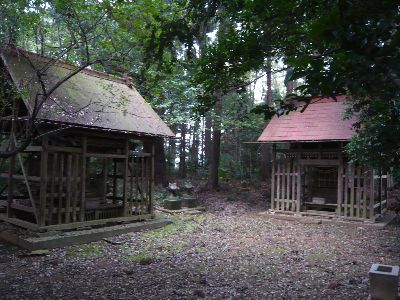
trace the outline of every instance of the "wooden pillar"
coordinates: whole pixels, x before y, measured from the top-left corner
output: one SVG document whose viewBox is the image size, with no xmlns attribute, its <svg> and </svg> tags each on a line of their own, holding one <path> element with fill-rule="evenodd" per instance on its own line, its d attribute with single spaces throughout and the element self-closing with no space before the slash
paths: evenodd
<svg viewBox="0 0 400 300">
<path fill-rule="evenodd" d="M 281 195 L 281 186 L 280 182 L 281 174 L 281 165 L 278 161 L 277 166 L 277 179 L 276 196 L 276 209 L 279 210 L 281 209 L 281 199 L 280 201 Z"/>
<path fill-rule="evenodd" d="M 118 183 L 117 178 L 117 160 L 115 159 L 112 160 L 113 168 L 113 203 L 115 204 L 117 200 L 117 187 Z"/>
<path fill-rule="evenodd" d="M 348 215 L 348 194 L 349 176 L 350 172 L 349 171 L 349 163 L 346 163 L 345 170 L 345 176 L 344 193 L 344 214 L 343 214 L 346 218 Z"/>
<path fill-rule="evenodd" d="M 359 218 L 360 218 L 361 204 L 361 166 L 359 166 L 358 165 L 356 174 L 357 176 L 357 188 L 355 196 L 356 210 L 356 217 Z"/>
<path fill-rule="evenodd" d="M 10 157 L 8 172 L 8 184 L 7 203 L 8 201 L 7 216 L 10 218 L 14 216 L 13 211 L 11 205 L 13 200 L 14 192 L 14 182 L 13 178 L 16 159 L 15 154 Z M 17 108 L 18 108 L 17 104 L 17 100 L 13 100 L 13 109 L 11 123 L 11 131 L 9 136 L 10 146 L 10 151 L 14 151 L 16 146 L 14 137 L 15 136 L 16 126 L 16 119 L 18 115 Z"/>
<path fill-rule="evenodd" d="M 108 171 L 108 167 L 109 159 L 107 158 L 103 158 L 103 165 L 102 169 L 103 175 L 103 187 L 102 194 L 104 203 L 106 203 L 107 197 L 107 187 Z"/>
<path fill-rule="evenodd" d="M 40 171 L 40 189 L 39 212 L 39 226 L 45 226 L 45 220 L 47 188 L 48 174 L 47 170 L 48 164 L 48 136 L 44 135 L 42 138 L 41 164 Z"/>
<path fill-rule="evenodd" d="M 374 208 L 375 196 L 374 183 L 375 185 L 374 178 L 374 170 L 371 170 L 370 183 L 370 195 L 369 212 L 369 219 L 372 220 L 374 219 Z"/>
<path fill-rule="evenodd" d="M 354 217 L 355 201 L 354 203 L 355 183 L 355 167 L 353 164 L 349 164 L 349 169 L 350 167 L 351 172 L 349 172 L 350 176 L 349 179 L 351 179 L 350 184 L 350 217 Z"/>
<path fill-rule="evenodd" d="M 149 201 L 149 213 L 153 213 L 154 188 L 155 164 L 155 141 L 153 141 L 152 146 L 151 152 L 150 171 L 150 180 L 149 197 L 148 195 Z"/>
<path fill-rule="evenodd" d="M 275 209 L 274 204 L 274 195 L 275 197 L 274 190 L 276 189 L 275 184 L 275 168 L 276 150 L 276 146 L 274 143 L 272 153 L 272 159 L 271 166 L 272 170 L 271 177 L 271 209 L 273 210 Z"/>
<path fill-rule="evenodd" d="M 338 182 L 337 189 L 338 187 L 337 196 L 337 216 L 341 216 L 342 214 L 342 204 L 343 198 L 342 200 L 343 192 L 343 156 L 341 150 L 341 148 L 338 156 L 339 161 L 338 172 Z"/>
<path fill-rule="evenodd" d="M 301 209 L 301 179 L 302 181 L 301 174 L 302 169 L 301 167 L 300 160 L 301 152 L 301 148 L 300 148 L 296 155 L 297 173 L 297 185 L 296 198 L 297 206 L 296 204 L 296 209 L 297 213 L 300 213 Z"/>
<path fill-rule="evenodd" d="M 123 216 L 126 217 L 129 215 L 128 210 L 128 178 L 129 158 L 129 139 L 126 139 L 125 142 L 125 151 L 124 149 L 125 154 L 123 172 L 122 177 L 123 175 Z"/>
<path fill-rule="evenodd" d="M 50 198 L 49 209 L 47 219 L 48 217 L 48 225 L 52 225 L 53 216 L 53 212 L 55 205 L 54 206 L 55 196 L 54 198 L 55 190 L 55 186 L 56 174 L 58 162 L 58 153 L 53 153 L 52 158 L 51 170 L 50 187 Z"/>
<path fill-rule="evenodd" d="M 81 170 L 80 175 L 81 181 L 81 185 L 80 206 L 80 211 L 79 218 L 81 222 L 85 221 L 85 207 L 86 203 L 85 199 L 86 193 L 86 176 L 87 156 L 87 138 L 88 137 L 84 136 L 81 139 L 82 148 L 81 159 Z"/>
<path fill-rule="evenodd" d="M 67 166 L 66 173 L 67 171 L 66 186 L 66 200 L 65 211 L 66 209 L 65 216 L 65 223 L 70 223 L 71 221 L 71 206 L 72 182 L 72 154 L 68 152 L 67 157 Z"/>
</svg>

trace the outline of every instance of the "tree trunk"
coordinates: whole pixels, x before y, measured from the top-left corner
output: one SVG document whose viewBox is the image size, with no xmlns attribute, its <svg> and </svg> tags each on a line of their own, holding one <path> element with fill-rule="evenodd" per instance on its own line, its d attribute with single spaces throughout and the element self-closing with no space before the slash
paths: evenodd
<svg viewBox="0 0 400 300">
<path fill-rule="evenodd" d="M 197 170 L 199 163 L 199 158 L 198 160 L 199 152 L 199 148 L 200 142 L 198 133 L 199 125 L 200 127 L 199 121 L 196 121 L 193 127 L 192 146 L 191 144 L 190 151 L 191 161 L 193 174 L 197 175 Z"/>
<path fill-rule="evenodd" d="M 261 179 L 262 181 L 266 181 L 269 179 L 270 175 L 271 168 L 270 159 L 270 146 L 267 144 L 263 144 L 262 147 L 261 172 L 260 171 Z M 267 74 L 267 91 L 266 95 L 265 102 L 268 106 L 272 104 L 272 83 L 271 64 L 271 60 L 269 57 L 267 60 L 267 67 L 268 65 Z M 266 125 L 268 124 L 267 122 Z"/>
<path fill-rule="evenodd" d="M 218 101 L 215 106 L 215 117 L 213 121 L 212 147 L 211 148 L 209 169 L 208 173 L 208 177 L 207 188 L 212 189 L 217 189 L 219 186 L 219 173 L 220 151 L 221 133 L 221 129 L 220 118 L 222 111 L 222 104 L 221 102 L 222 96 L 220 96 Z"/>
<path fill-rule="evenodd" d="M 181 133 L 180 131 L 181 136 L 180 140 L 179 167 L 179 174 L 182 179 L 187 177 L 186 176 L 187 169 L 186 162 L 186 125 L 187 124 L 183 123 L 181 125 Z"/>
<path fill-rule="evenodd" d="M 174 171 L 175 167 L 176 149 L 176 142 L 174 138 L 170 138 L 169 140 L 168 155 L 168 165 L 167 169 L 168 173 L 168 176 L 169 178 Z"/>
<path fill-rule="evenodd" d="M 208 167 L 210 163 L 211 153 L 212 149 L 212 141 L 211 137 L 212 127 L 212 119 L 210 115 L 208 114 L 205 118 L 205 123 L 204 144 L 205 162 L 205 166 Z"/>
</svg>

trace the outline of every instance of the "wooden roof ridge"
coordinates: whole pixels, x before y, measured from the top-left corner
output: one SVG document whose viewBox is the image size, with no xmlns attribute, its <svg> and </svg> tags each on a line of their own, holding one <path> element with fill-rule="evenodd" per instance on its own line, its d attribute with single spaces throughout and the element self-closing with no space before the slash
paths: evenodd
<svg viewBox="0 0 400 300">
<path fill-rule="evenodd" d="M 80 66 L 65 61 L 61 59 L 56 59 L 46 55 L 43 55 L 20 48 L 12 48 L 6 47 L 8 48 L 0 48 L 0 52 L 5 51 L 19 56 L 31 58 L 38 59 L 45 63 L 49 62 L 50 60 L 54 60 L 54 64 L 60 67 L 73 71 Z M 123 84 L 128 85 L 127 81 L 124 78 L 115 76 L 114 75 L 96 70 L 84 68 L 81 72 L 91 76 L 112 81 Z"/>
</svg>

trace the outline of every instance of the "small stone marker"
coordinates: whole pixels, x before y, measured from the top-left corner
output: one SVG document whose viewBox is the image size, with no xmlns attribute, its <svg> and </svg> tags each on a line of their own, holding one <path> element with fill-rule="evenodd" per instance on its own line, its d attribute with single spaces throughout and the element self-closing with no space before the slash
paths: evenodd
<svg viewBox="0 0 400 300">
<path fill-rule="evenodd" d="M 384 265 L 376 263 L 372 265 L 369 272 L 370 286 L 370 300 L 394 300 L 398 299 L 399 270 L 399 266 Z"/>
</svg>

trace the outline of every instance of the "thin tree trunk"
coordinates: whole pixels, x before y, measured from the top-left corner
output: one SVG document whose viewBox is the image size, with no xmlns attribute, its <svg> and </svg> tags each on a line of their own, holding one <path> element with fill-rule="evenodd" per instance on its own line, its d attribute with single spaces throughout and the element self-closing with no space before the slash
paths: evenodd
<svg viewBox="0 0 400 300">
<path fill-rule="evenodd" d="M 205 118 L 205 124 L 204 143 L 205 162 L 205 166 L 208 167 L 210 163 L 212 146 L 212 141 L 211 137 L 212 129 L 212 119 L 210 115 L 208 113 L 207 116 Z"/>
<path fill-rule="evenodd" d="M 181 125 L 181 130 L 180 135 L 181 133 L 180 144 L 180 148 L 179 159 L 180 157 L 179 164 L 179 173 L 181 178 L 186 178 L 187 167 L 186 164 L 186 125 L 187 124 L 183 123 Z"/>
<path fill-rule="evenodd" d="M 210 189 L 217 189 L 219 186 L 219 173 L 220 151 L 221 133 L 221 129 L 220 118 L 222 111 L 222 104 L 221 102 L 222 96 L 218 96 L 219 100 L 215 106 L 215 117 L 213 121 L 213 127 L 212 142 L 210 162 L 209 167 L 207 187 Z"/>
<path fill-rule="evenodd" d="M 261 180 L 264 181 L 268 180 L 270 176 L 271 165 L 270 162 L 270 148 L 268 144 L 263 144 L 262 147 L 261 173 Z M 268 106 L 272 104 L 272 85 L 271 64 L 271 60 L 269 57 L 267 60 L 267 67 L 268 65 L 267 74 L 267 92 L 265 100 L 265 102 Z"/>
<path fill-rule="evenodd" d="M 168 172 L 168 176 L 169 178 L 174 171 L 175 167 L 176 149 L 176 142 L 174 138 L 170 138 L 169 140 L 168 155 L 168 169 L 167 167 Z"/>
<path fill-rule="evenodd" d="M 190 148 L 191 156 L 192 168 L 193 174 L 197 175 L 197 171 L 199 163 L 199 158 L 198 160 L 199 154 L 199 148 L 200 142 L 199 138 L 198 131 L 200 125 L 199 121 L 196 121 L 193 127 L 192 144 Z"/>
</svg>

